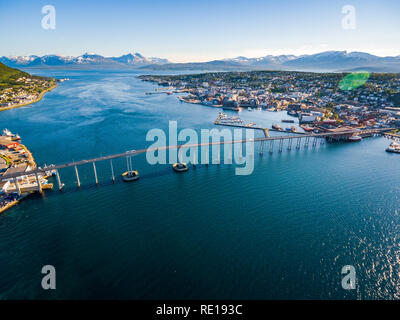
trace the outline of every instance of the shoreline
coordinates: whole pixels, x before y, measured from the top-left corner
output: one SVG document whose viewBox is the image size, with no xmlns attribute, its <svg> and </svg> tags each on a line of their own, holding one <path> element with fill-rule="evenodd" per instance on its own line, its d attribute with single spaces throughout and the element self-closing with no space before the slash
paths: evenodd
<svg viewBox="0 0 400 320">
<path fill-rule="evenodd" d="M 3 111 L 9 110 L 26 106 L 39 102 L 43 97 L 45 93 L 49 92 L 54 89 L 58 86 L 58 83 L 56 83 L 56 84 L 49 88 L 43 91 L 39 94 L 39 97 L 35 100 L 28 103 L 24 103 L 19 105 L 14 106 L 10 106 L 2 108 L 0 108 L 0 112 Z"/>
</svg>

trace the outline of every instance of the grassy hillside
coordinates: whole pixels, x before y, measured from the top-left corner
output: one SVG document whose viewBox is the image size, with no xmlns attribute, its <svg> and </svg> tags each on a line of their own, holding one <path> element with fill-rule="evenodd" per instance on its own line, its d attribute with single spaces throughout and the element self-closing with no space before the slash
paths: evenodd
<svg viewBox="0 0 400 320">
<path fill-rule="evenodd" d="M 14 81 L 21 77 L 31 77 L 28 73 L 21 71 L 20 70 L 11 68 L 7 66 L 2 63 L 0 63 L 0 84 L 5 85 L 11 85 L 18 84 Z"/>
</svg>

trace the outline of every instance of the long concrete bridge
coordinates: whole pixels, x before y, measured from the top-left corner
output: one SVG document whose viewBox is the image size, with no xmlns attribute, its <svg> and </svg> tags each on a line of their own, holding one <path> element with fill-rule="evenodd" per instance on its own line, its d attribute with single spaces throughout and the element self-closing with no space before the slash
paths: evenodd
<svg viewBox="0 0 400 320">
<path fill-rule="evenodd" d="M 274 142 L 279 141 L 278 151 L 282 152 L 284 140 L 288 142 L 287 149 L 292 150 L 292 141 L 296 141 L 296 149 L 300 149 L 302 140 L 304 142 L 303 146 L 307 149 L 312 139 L 312 146 L 315 147 L 318 140 L 324 139 L 346 137 L 356 134 L 361 135 L 365 135 L 384 134 L 397 128 L 384 128 L 380 129 L 352 130 L 347 130 L 336 132 L 315 133 L 299 135 L 291 135 L 250 139 L 245 139 L 226 141 L 214 141 L 196 144 L 189 144 L 177 145 L 128 151 L 121 153 L 84 160 L 70 162 L 32 170 L 24 172 L 20 172 L 1 176 L 0 181 L 10 180 L 15 184 L 16 190 L 20 193 L 18 178 L 23 177 L 31 176 L 35 177 L 37 184 L 37 191 L 41 191 L 42 187 L 40 182 L 39 175 L 45 175 L 50 171 L 55 171 L 59 189 L 61 190 L 64 186 L 61 181 L 58 170 L 65 168 L 74 167 L 78 186 L 81 186 L 79 175 L 78 166 L 92 163 L 96 184 L 98 184 L 98 179 L 96 166 L 96 162 L 105 161 L 110 161 L 111 177 L 115 182 L 115 174 L 112 160 L 126 157 L 128 159 L 133 156 L 149 152 L 153 152 L 163 150 L 197 148 L 203 146 L 208 146 L 217 145 L 250 143 L 260 142 L 260 149 L 259 153 L 263 155 L 264 145 L 265 142 L 269 142 L 269 152 L 272 153 L 274 149 Z"/>
</svg>

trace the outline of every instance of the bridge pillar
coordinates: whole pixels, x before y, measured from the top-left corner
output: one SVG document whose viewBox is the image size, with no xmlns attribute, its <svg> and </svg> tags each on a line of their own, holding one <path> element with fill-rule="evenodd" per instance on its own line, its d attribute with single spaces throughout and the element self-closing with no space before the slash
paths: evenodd
<svg viewBox="0 0 400 320">
<path fill-rule="evenodd" d="M 259 154 L 262 155 L 263 155 L 263 153 L 264 141 L 261 141 L 260 144 L 260 149 Z"/>
<path fill-rule="evenodd" d="M 269 152 L 272 153 L 273 153 L 274 140 L 271 140 L 270 143 L 270 147 Z"/>
<path fill-rule="evenodd" d="M 78 170 L 76 164 L 75 166 L 75 170 L 77 181 L 78 187 L 82 187 L 81 186 Z"/>
<path fill-rule="evenodd" d="M 294 139 L 290 138 L 288 144 L 287 150 L 291 150 L 292 144 L 292 140 Z"/>
<path fill-rule="evenodd" d="M 115 184 L 114 168 L 113 167 L 112 158 L 110 161 L 111 171 L 112 179 Z"/>
<path fill-rule="evenodd" d="M 280 139 L 279 148 L 279 152 L 282 152 L 283 146 L 283 139 Z"/>
<path fill-rule="evenodd" d="M 310 137 L 308 135 L 305 140 L 304 148 L 308 148 L 309 144 Z"/>
<path fill-rule="evenodd" d="M 62 190 L 63 186 L 61 182 L 60 177 L 58 170 L 56 170 L 56 176 L 58 184 L 59 190 Z"/>
<path fill-rule="evenodd" d="M 42 191 L 42 187 L 40 182 L 39 177 L 37 173 L 35 173 L 35 176 L 38 187 L 38 192 L 41 193 Z"/>
<path fill-rule="evenodd" d="M 313 140 L 313 145 L 311 145 L 315 148 L 317 144 L 317 139 L 315 136 Z"/>
<path fill-rule="evenodd" d="M 193 168 L 196 168 L 196 151 L 194 151 L 193 156 L 193 164 L 192 162 Z"/>
<path fill-rule="evenodd" d="M 205 151 L 206 155 L 206 160 L 205 158 L 206 162 L 207 163 L 205 163 L 207 167 L 209 163 L 209 156 L 208 149 Z"/>
<path fill-rule="evenodd" d="M 298 138 L 297 141 L 296 149 L 300 149 L 301 139 L 302 138 Z"/>
<path fill-rule="evenodd" d="M 20 197 L 21 193 L 21 191 L 18 183 L 17 178 L 12 179 L 14 180 L 14 185 L 15 183 L 17 193 Z"/>
<path fill-rule="evenodd" d="M 96 184 L 98 184 L 97 170 L 96 171 L 95 161 L 93 161 L 93 167 L 94 171 L 95 179 Z"/>
</svg>

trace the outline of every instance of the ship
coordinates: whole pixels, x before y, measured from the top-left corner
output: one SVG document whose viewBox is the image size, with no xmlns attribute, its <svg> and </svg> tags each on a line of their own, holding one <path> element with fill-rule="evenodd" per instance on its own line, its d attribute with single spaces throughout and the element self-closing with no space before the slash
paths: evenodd
<svg viewBox="0 0 400 320">
<path fill-rule="evenodd" d="M 2 136 L 9 137 L 12 139 L 10 140 L 21 140 L 20 136 L 17 134 L 13 134 L 10 130 L 6 129 L 4 129 L 2 133 Z"/>
<path fill-rule="evenodd" d="M 395 141 L 393 142 L 392 142 L 390 146 L 386 149 L 386 152 L 393 153 L 400 153 L 400 143 Z"/>
</svg>

